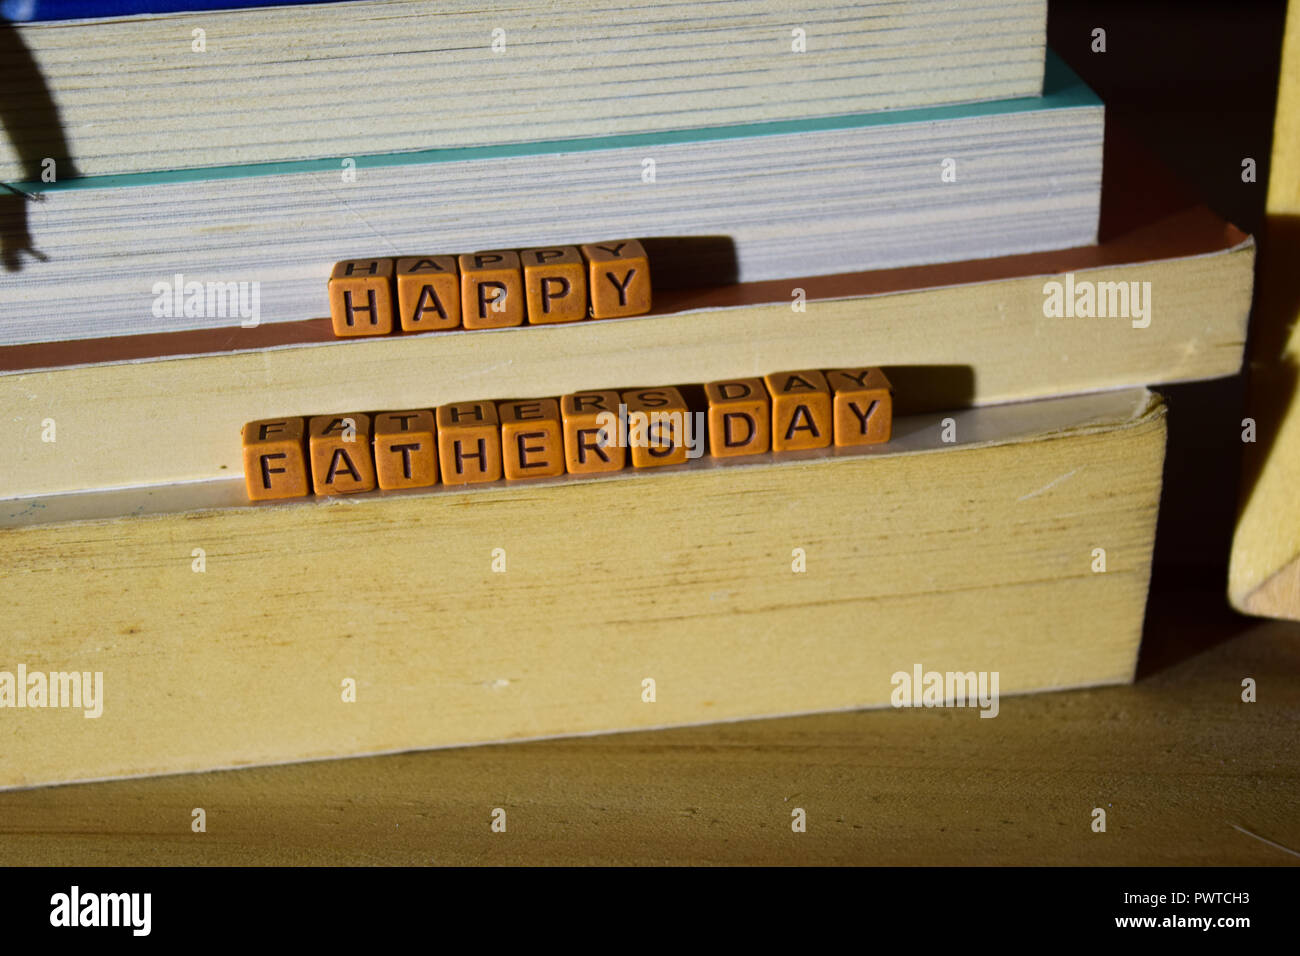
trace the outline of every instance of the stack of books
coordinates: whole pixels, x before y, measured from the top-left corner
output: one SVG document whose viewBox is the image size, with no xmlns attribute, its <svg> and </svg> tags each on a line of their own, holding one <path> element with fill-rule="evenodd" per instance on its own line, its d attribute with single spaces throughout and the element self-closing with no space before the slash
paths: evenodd
<svg viewBox="0 0 1300 956">
<path fill-rule="evenodd" d="M 954 703 L 952 690 L 921 694 L 923 676 L 953 674 L 1004 694 L 1128 681 L 1135 671 L 1161 487 L 1166 408 L 1147 385 L 1234 375 L 1241 363 L 1255 252 L 1251 239 L 1175 190 L 1139 146 L 1106 129 L 1103 103 L 1045 46 L 1046 4 L 1035 0 L 723 2 L 646 7 L 628 3 L 350 2 L 208 10 L 212 3 L 141 1 L 131 16 L 107 16 L 113 3 L 58 5 L 95 20 L 34 20 L 10 26 L 9 83 L 26 105 L 0 152 L 6 273 L 0 274 L 0 391 L 6 455 L 0 482 L 0 595 L 10 608 L 0 642 L 0 717 L 11 725 L 1 787 L 861 707 Z M 646 470 L 253 504 L 245 497 L 240 427 L 267 419 L 704 383 L 792 370 L 884 366 L 897 412 L 889 443 L 827 451 L 774 452 Z M 334 261 L 593 243 L 614 237 L 641 239 L 654 277 L 651 311 L 635 318 L 343 339 L 333 335 L 325 284 Z"/>
</svg>

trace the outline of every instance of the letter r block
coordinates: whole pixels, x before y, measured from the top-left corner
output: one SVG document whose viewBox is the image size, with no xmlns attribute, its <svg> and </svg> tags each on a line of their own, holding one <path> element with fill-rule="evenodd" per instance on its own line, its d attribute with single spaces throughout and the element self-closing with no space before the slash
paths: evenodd
<svg viewBox="0 0 1300 956">
<path fill-rule="evenodd" d="M 872 367 L 830 370 L 825 375 L 834 395 L 834 442 L 836 446 L 853 446 L 889 442 L 892 431 L 892 387 L 881 369 Z"/>
<path fill-rule="evenodd" d="M 689 408 L 677 388 L 662 387 L 632 390 L 622 394 L 628 416 L 628 443 L 633 467 L 640 468 L 681 464 L 687 462 L 686 431 Z"/>
<path fill-rule="evenodd" d="M 435 441 L 436 427 L 433 413 L 427 409 L 379 413 L 375 414 L 373 443 L 377 483 L 381 489 L 392 489 L 426 487 L 436 484 L 438 477 L 437 451 Z"/>
<path fill-rule="evenodd" d="M 820 371 L 808 370 L 770 374 L 764 377 L 772 401 L 772 447 L 774 451 L 823 448 L 831 444 L 833 436 L 833 420 L 831 394 L 826 379 Z"/>
<path fill-rule="evenodd" d="M 317 495 L 333 495 L 372 491 L 376 484 L 371 442 L 369 417 L 361 412 L 335 416 L 316 416 L 309 420 L 308 437 L 314 489 Z"/>
<path fill-rule="evenodd" d="M 394 268 L 393 259 L 343 260 L 334 265 L 328 285 L 332 322 L 335 335 L 342 337 L 385 335 L 393 330 L 394 298 L 393 286 Z"/>
<path fill-rule="evenodd" d="M 509 480 L 543 477 L 553 477 L 565 474 L 564 446 L 559 407 L 554 399 L 498 401 L 498 413 L 501 425 L 502 458 L 505 477 Z"/>
<path fill-rule="evenodd" d="M 486 329 L 523 325 L 526 311 L 521 265 L 518 252 L 501 250 L 460 255 L 458 262 L 461 276 L 462 322 L 466 329 Z"/>
<path fill-rule="evenodd" d="M 593 474 L 619 471 L 625 467 L 627 451 L 625 446 L 618 444 L 618 410 L 621 400 L 618 392 L 610 390 L 574 393 L 563 396 L 559 402 L 563 423 L 565 458 L 568 472 L 574 474 Z"/>
<path fill-rule="evenodd" d="M 708 424 L 710 452 L 713 457 L 727 457 L 757 454 L 769 451 L 771 418 L 768 391 L 761 379 L 749 378 L 707 383 L 704 388 L 708 406 Z"/>
<path fill-rule="evenodd" d="M 592 318 L 599 319 L 645 314 L 651 307 L 651 283 L 648 257 L 641 243 L 635 240 L 623 240 L 592 244 L 585 244 L 580 247 L 587 264 Z"/>
<path fill-rule="evenodd" d="M 305 431 L 302 417 L 258 421 L 245 424 L 242 431 L 243 462 L 247 493 L 250 500 L 263 500 L 306 496 L 310 491 L 305 444 Z"/>
<path fill-rule="evenodd" d="M 500 480 L 502 476 L 502 449 L 498 415 L 493 401 L 482 401 L 439 406 L 436 411 L 436 421 L 441 475 L 444 485 L 458 485 Z"/>
<path fill-rule="evenodd" d="M 585 319 L 588 310 L 586 272 L 582 255 L 574 245 L 548 248 L 526 249 L 519 253 L 522 266 L 529 324 L 539 324 L 569 322 Z"/>
<path fill-rule="evenodd" d="M 399 257 L 396 261 L 396 288 L 399 320 L 402 332 L 438 331 L 458 328 L 461 323 L 461 302 L 460 279 L 456 257 L 452 256 Z"/>
</svg>

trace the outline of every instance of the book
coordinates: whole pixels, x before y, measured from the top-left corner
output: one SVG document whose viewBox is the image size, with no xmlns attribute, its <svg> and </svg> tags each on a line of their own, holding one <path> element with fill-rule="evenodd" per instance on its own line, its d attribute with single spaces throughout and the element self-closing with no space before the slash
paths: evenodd
<svg viewBox="0 0 1300 956">
<path fill-rule="evenodd" d="M 1164 449 L 1165 407 L 1152 392 L 1133 389 L 898 418 L 890 443 L 835 452 L 797 452 L 596 477 L 387 493 L 361 498 L 249 505 L 241 478 L 9 502 L 0 511 L 0 592 L 9 620 L 0 641 L 0 699 L 7 733 L 0 785 L 7 787 L 241 766 L 412 749 L 914 703 L 902 685 L 917 672 L 981 676 L 982 714 L 1013 706 L 998 695 L 1126 682 L 1133 677 L 1146 599 Z M 72 702 L 74 672 L 90 695 Z M 972 702 L 940 691 L 939 702 Z"/>
<path fill-rule="evenodd" d="M 1252 288 L 1253 242 L 1202 206 L 1176 207 L 1119 225 L 1119 234 L 1096 246 L 1006 258 L 786 281 L 657 291 L 649 316 L 597 322 L 347 340 L 335 339 L 329 320 L 48 343 L 0 348 L 0 406 L 9 410 L 3 429 L 8 460 L 0 479 L 0 499 L 108 487 L 212 479 L 241 472 L 239 430 L 245 422 L 286 415 L 404 408 L 478 399 L 555 396 L 578 389 L 668 385 L 766 373 L 781 369 L 886 364 L 900 408 L 914 411 L 1023 400 L 1056 394 L 1232 375 L 1240 368 Z M 1149 283 L 1148 318 L 1047 316 L 1052 283 L 1073 289 Z M 140 454 L 166 434 L 166 454 Z M 673 252 L 657 249 L 657 262 Z"/>
<path fill-rule="evenodd" d="M 1260 288 L 1253 326 L 1248 394 L 1242 423 L 1243 471 L 1240 508 L 1232 544 L 1228 575 L 1228 599 L 1240 612 L 1300 621 L 1300 496 L 1300 401 L 1297 397 L 1297 368 L 1300 364 L 1300 309 L 1294 265 L 1300 255 L 1300 66 L 1300 8 L 1293 4 L 1287 11 L 1267 198 L 1267 219 L 1261 249 Z"/>
<path fill-rule="evenodd" d="M 295 321 L 327 313 L 325 281 L 334 262 L 346 259 L 578 244 L 623 237 L 696 239 L 698 267 L 710 267 L 714 284 L 841 273 L 1087 245 L 1096 240 L 1101 176 L 1102 106 L 1092 93 L 1057 61 L 1056 84 L 1041 98 L 610 138 L 575 139 L 358 157 L 352 170 L 333 160 L 61 181 L 41 187 L 43 200 L 27 202 L 33 248 L 46 258 L 0 276 L 0 345 L 231 325 L 229 308 L 175 308 L 168 290 L 176 281 L 233 283 L 247 290 L 248 317 L 259 323 Z"/>
<path fill-rule="evenodd" d="M 10 5 L 11 17 L 61 19 L 6 27 L 5 87 L 19 146 L 0 140 L 0 182 L 38 176 L 44 157 L 57 158 L 60 178 L 337 157 L 667 131 L 1040 95 L 1042 89 L 1046 23 L 1045 0 L 799 0 L 750 0 L 646 5 L 610 0 L 560 0 L 543 4 L 513 4 L 496 0 L 412 0 L 286 5 L 138 0 L 131 2 Z M 68 22 L 67 16 L 109 18 Z"/>
</svg>

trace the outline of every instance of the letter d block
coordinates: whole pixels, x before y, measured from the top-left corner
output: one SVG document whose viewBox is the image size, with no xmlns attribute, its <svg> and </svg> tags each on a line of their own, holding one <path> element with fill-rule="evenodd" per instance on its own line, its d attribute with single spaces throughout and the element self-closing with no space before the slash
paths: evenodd
<svg viewBox="0 0 1300 956">
<path fill-rule="evenodd" d="M 628 422 L 628 443 L 633 467 L 640 468 L 681 464 L 687 462 L 687 452 L 685 430 L 689 413 L 687 403 L 676 388 L 663 387 L 625 391 L 621 397 L 627 406 Z"/>
<path fill-rule="evenodd" d="M 436 427 L 433 413 L 427 409 L 379 413 L 375 416 L 373 442 L 377 483 L 382 490 L 433 486 L 438 480 L 438 466 L 435 439 Z"/>
<path fill-rule="evenodd" d="M 245 424 L 242 431 L 243 460 L 247 494 L 251 501 L 305 496 L 310 492 L 305 447 L 305 431 L 302 417 L 252 422 Z"/>
<path fill-rule="evenodd" d="M 588 310 L 586 272 L 582 255 L 574 245 L 550 248 L 528 249 L 520 252 L 527 303 L 528 320 L 530 324 L 541 324 L 577 321 L 585 318 Z"/>
<path fill-rule="evenodd" d="M 888 442 L 892 432 L 892 387 L 880 367 L 829 370 L 825 375 L 833 392 L 834 416 L 834 442 L 836 446 L 853 446 Z"/>
<path fill-rule="evenodd" d="M 502 458 L 505 477 L 509 480 L 559 476 L 565 473 L 564 448 L 560 414 L 557 402 L 553 399 L 498 402 L 498 413 L 501 425 Z"/>
<path fill-rule="evenodd" d="M 438 331 L 458 328 L 461 324 L 461 303 L 460 280 L 456 257 L 452 256 L 400 257 L 396 262 L 396 290 L 400 327 L 403 332 Z"/>
<path fill-rule="evenodd" d="M 823 448 L 830 446 L 833 435 L 833 420 L 831 396 L 828 384 L 820 371 L 809 370 L 771 374 L 764 377 L 772 402 L 772 447 L 774 451 Z"/>
<path fill-rule="evenodd" d="M 465 329 L 485 329 L 518 326 L 524 323 L 526 308 L 520 259 L 515 251 L 489 251 L 459 256 L 462 302 L 462 321 Z"/>
<path fill-rule="evenodd" d="M 332 321 L 335 335 L 342 337 L 384 335 L 393 331 L 394 295 L 393 288 L 394 266 L 392 259 L 342 261 L 335 264 L 328 285 Z"/>
<path fill-rule="evenodd" d="M 705 390 L 708 407 L 708 423 L 710 452 L 713 457 L 727 457 L 757 454 L 769 451 L 771 414 L 767 390 L 762 380 L 754 378 L 706 383 Z"/>
<path fill-rule="evenodd" d="M 593 244 L 585 244 L 580 247 L 587 264 L 592 317 L 598 319 L 644 314 L 651 309 L 651 284 L 648 257 L 641 243 L 635 240 L 624 240 Z"/>
<path fill-rule="evenodd" d="M 619 471 L 625 467 L 627 450 L 625 446 L 618 444 L 618 408 L 621 401 L 618 392 L 610 390 L 576 393 L 563 396 L 559 402 L 563 425 L 566 466 L 570 474 L 589 474 Z"/>
<path fill-rule="evenodd" d="M 488 401 L 439 406 L 436 411 L 440 466 L 443 484 L 450 485 L 497 481 L 502 477 L 502 450 L 498 416 L 494 404 Z"/>
<path fill-rule="evenodd" d="M 335 495 L 371 491 L 377 486 L 372 455 L 369 416 L 359 413 L 351 413 L 346 415 L 312 417 L 309 422 L 308 437 L 314 489 L 317 495 Z"/>
</svg>

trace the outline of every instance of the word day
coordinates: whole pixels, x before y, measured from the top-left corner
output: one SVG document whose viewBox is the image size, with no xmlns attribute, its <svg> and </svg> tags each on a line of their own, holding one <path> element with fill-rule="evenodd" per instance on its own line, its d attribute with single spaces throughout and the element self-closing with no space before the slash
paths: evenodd
<svg viewBox="0 0 1300 956">
<path fill-rule="evenodd" d="M 364 492 L 521 479 L 610 473 L 625 469 L 680 465 L 709 453 L 716 458 L 887 442 L 892 432 L 892 390 L 879 367 L 789 372 L 709 383 L 702 388 L 706 409 L 693 413 L 678 387 L 583 391 L 554 398 L 453 403 L 432 408 L 260 420 L 243 426 L 242 443 L 246 490 L 251 501 Z"/>
</svg>

